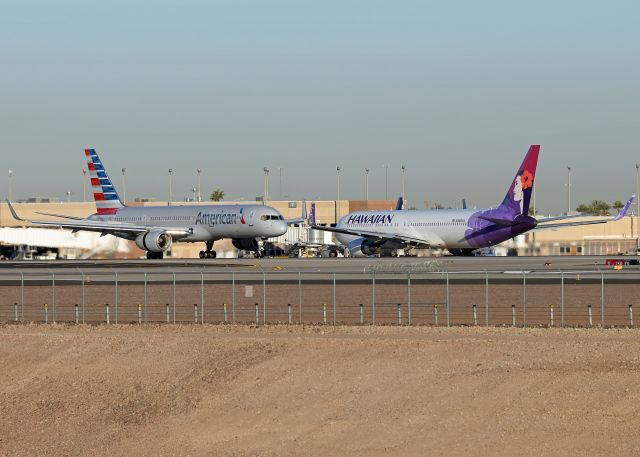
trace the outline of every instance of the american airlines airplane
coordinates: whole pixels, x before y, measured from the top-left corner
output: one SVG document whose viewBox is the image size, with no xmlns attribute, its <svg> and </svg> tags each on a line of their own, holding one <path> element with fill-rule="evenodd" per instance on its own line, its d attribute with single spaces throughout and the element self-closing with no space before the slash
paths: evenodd
<svg viewBox="0 0 640 457">
<path fill-rule="evenodd" d="M 385 253 L 408 247 L 433 248 L 447 248 L 452 255 L 471 255 L 474 250 L 492 246 L 534 229 L 545 229 L 576 225 L 599 224 L 624 218 L 635 196 L 631 196 L 622 210 L 616 217 L 598 220 L 559 223 L 555 221 L 581 216 L 563 216 L 541 219 L 529 216 L 529 207 L 540 149 L 540 145 L 532 145 L 517 172 L 502 202 L 497 208 L 482 209 L 364 211 L 352 212 L 341 218 L 335 227 L 312 226 L 317 229 L 335 232 L 337 240 L 346 247 L 351 256 L 365 256 Z"/>
<path fill-rule="evenodd" d="M 109 234 L 129 240 L 134 240 L 137 246 L 146 251 L 148 259 L 162 259 L 166 251 L 170 249 L 172 242 L 205 242 L 206 250 L 200 252 L 200 258 L 216 258 L 216 253 L 213 249 L 214 241 L 230 237 L 234 246 L 238 249 L 255 251 L 259 254 L 258 240 L 283 235 L 287 230 L 287 224 L 300 223 L 301 220 L 285 220 L 281 214 L 272 207 L 260 205 L 201 205 L 138 207 L 128 207 L 120 199 L 102 163 L 94 149 L 85 149 L 90 178 L 97 209 L 96 213 L 86 218 L 44 213 L 40 214 L 62 218 L 68 221 L 27 221 L 35 225 L 51 226 L 78 231 L 83 230 Z M 13 217 L 18 220 L 26 221 L 18 216 L 12 205 L 8 202 Z"/>
</svg>

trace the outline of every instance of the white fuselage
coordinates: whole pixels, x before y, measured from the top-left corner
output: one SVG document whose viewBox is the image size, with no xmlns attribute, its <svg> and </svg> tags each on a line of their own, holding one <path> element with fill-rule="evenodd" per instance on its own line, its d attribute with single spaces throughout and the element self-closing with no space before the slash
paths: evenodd
<svg viewBox="0 0 640 457">
<path fill-rule="evenodd" d="M 187 236 L 176 239 L 176 241 L 192 242 L 201 241 L 213 241 L 225 238 L 239 239 L 256 238 L 268 238 L 283 235 L 287 229 L 286 223 L 278 211 L 268 206 L 256 205 L 188 205 L 183 206 L 125 207 L 118 209 L 117 213 L 112 215 L 94 214 L 88 219 L 99 221 L 125 223 L 168 229 L 190 229 L 191 233 Z"/>
<path fill-rule="evenodd" d="M 465 238 L 465 232 L 469 230 L 469 220 L 477 210 L 463 209 L 459 210 L 404 210 L 382 211 L 363 211 L 353 212 L 340 219 L 336 227 L 342 229 L 361 230 L 393 235 L 404 235 L 411 238 L 426 240 L 429 247 L 440 248 L 470 248 L 469 244 Z M 336 238 L 341 244 L 347 245 L 359 236 L 337 233 Z"/>
</svg>

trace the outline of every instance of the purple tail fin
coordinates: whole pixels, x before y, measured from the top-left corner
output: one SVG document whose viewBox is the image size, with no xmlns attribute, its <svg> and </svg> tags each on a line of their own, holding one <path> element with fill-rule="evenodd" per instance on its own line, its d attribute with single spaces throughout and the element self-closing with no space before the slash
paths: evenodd
<svg viewBox="0 0 640 457">
<path fill-rule="evenodd" d="M 528 214 L 530 202 L 532 194 L 540 148 L 540 145 L 531 145 L 528 152 L 519 168 L 499 209 L 505 212 L 507 215 L 515 217 Z"/>
<path fill-rule="evenodd" d="M 316 211 L 315 202 L 311 202 L 310 212 L 309 219 L 309 224 L 311 225 L 315 225 L 316 223 Z"/>
</svg>

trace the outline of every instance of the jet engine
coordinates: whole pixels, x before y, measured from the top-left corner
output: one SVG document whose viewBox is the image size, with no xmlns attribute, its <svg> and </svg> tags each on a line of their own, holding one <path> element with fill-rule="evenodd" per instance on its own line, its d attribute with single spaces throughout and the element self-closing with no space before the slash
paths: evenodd
<svg viewBox="0 0 640 457">
<path fill-rule="evenodd" d="M 381 246 L 377 243 L 370 240 L 366 238 L 357 238 L 348 243 L 348 250 L 351 257 L 360 257 L 372 255 L 377 254 L 381 252 Z"/>
<path fill-rule="evenodd" d="M 172 237 L 161 230 L 150 230 L 148 232 L 138 235 L 135 241 L 137 246 L 141 249 L 152 252 L 164 252 L 171 248 L 172 242 Z"/>
<path fill-rule="evenodd" d="M 258 251 L 259 247 L 258 242 L 255 238 L 246 238 L 244 239 L 232 239 L 232 244 L 236 249 L 250 251 Z"/>
</svg>

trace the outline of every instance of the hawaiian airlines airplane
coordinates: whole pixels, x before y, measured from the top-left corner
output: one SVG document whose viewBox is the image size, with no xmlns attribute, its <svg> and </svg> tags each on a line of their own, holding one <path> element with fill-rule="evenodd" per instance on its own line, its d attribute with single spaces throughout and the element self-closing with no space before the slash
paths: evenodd
<svg viewBox="0 0 640 457">
<path fill-rule="evenodd" d="M 445 248 L 455 255 L 470 255 L 474 250 L 495 245 L 531 230 L 555 228 L 578 225 L 598 224 L 620 219 L 625 216 L 634 198 L 633 194 L 620 213 L 614 218 L 595 220 L 557 223 L 559 220 L 572 218 L 578 216 L 564 216 L 540 219 L 529 216 L 529 206 L 533 188 L 540 147 L 539 145 L 532 145 L 517 172 L 502 202 L 497 208 L 481 209 L 365 211 L 352 212 L 340 219 L 336 227 L 312 226 L 317 229 L 335 232 L 337 240 L 346 247 L 351 256 L 373 255 L 409 247 L 434 248 Z"/>
<path fill-rule="evenodd" d="M 78 231 L 83 230 L 109 234 L 122 238 L 135 241 L 137 246 L 146 251 L 148 259 L 162 259 L 165 252 L 169 250 L 173 242 L 205 242 L 206 250 L 200 252 L 200 258 L 216 258 L 216 252 L 212 250 L 214 241 L 230 237 L 235 248 L 259 252 L 258 240 L 283 235 L 287 230 L 287 224 L 298 223 L 302 220 L 286 221 L 280 213 L 272 207 L 260 205 L 201 205 L 138 207 L 128 207 L 120 199 L 102 163 L 94 149 L 85 149 L 86 158 L 97 211 L 86 219 L 62 215 L 44 213 L 40 214 L 66 219 L 66 221 L 28 221 L 35 225 L 52 226 Z M 8 201 L 13 217 L 18 220 L 26 220 L 19 217 Z"/>
</svg>

